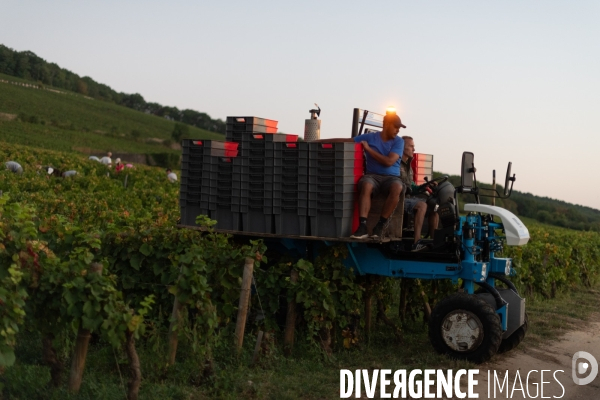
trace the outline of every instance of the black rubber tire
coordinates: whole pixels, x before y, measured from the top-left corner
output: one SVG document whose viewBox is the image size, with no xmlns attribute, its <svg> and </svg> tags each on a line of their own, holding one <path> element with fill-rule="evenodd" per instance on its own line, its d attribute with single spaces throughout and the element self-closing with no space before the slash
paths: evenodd
<svg viewBox="0 0 600 400">
<path fill-rule="evenodd" d="M 465 293 L 455 293 L 439 302 L 433 309 L 429 323 L 429 336 L 431 344 L 438 353 L 447 355 L 451 358 L 470 361 L 476 363 L 482 363 L 487 361 L 493 357 L 497 352 L 501 342 L 503 333 L 500 321 L 496 312 L 488 303 L 474 295 L 470 295 Z M 459 351 L 452 348 L 445 341 L 443 335 L 443 325 L 446 318 L 452 311 L 462 311 L 470 313 L 475 316 L 483 329 L 483 336 L 476 348 L 466 351 Z"/>
<path fill-rule="evenodd" d="M 497 353 L 504 353 L 512 350 L 517 347 L 524 338 L 528 329 L 528 315 L 526 311 L 524 320 L 524 324 L 520 327 L 507 338 L 502 340 L 499 348 Z"/>
</svg>

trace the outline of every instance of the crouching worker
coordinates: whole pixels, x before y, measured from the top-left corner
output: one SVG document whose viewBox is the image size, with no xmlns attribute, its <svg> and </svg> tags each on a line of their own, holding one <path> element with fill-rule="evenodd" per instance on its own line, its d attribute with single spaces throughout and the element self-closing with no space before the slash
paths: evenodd
<svg viewBox="0 0 600 400">
<path fill-rule="evenodd" d="M 411 167 L 411 163 L 414 156 L 415 148 L 413 137 L 408 136 L 403 136 L 404 144 L 401 166 L 401 177 L 404 184 L 407 188 L 407 192 L 404 203 L 404 208 L 407 214 L 414 216 L 414 242 L 412 246 L 412 251 L 418 251 L 425 250 L 426 246 L 421 240 L 421 233 L 428 206 L 424 199 L 415 196 L 419 189 L 413 180 L 413 171 Z M 429 216 L 429 233 L 432 238 L 437 228 L 439 219 L 437 212 L 431 212 Z M 412 192 L 412 194 L 407 193 Z"/>
<path fill-rule="evenodd" d="M 398 134 L 401 128 L 407 128 L 402 123 L 399 116 L 394 113 L 384 116 L 382 131 L 364 134 L 354 138 L 355 142 L 362 144 L 366 157 L 366 174 L 358 181 L 359 226 L 351 237 L 361 239 L 368 237 L 367 219 L 371 206 L 371 196 L 381 193 L 387 197 L 379 220 L 372 231 L 372 237 L 381 237 L 388 220 L 397 206 L 403 187 L 400 175 L 400 162 L 404 149 L 404 140 Z"/>
</svg>

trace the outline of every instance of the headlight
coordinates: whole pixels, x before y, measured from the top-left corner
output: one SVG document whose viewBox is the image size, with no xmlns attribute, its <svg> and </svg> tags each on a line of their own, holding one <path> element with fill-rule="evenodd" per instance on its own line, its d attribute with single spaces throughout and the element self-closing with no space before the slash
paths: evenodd
<svg viewBox="0 0 600 400">
<path fill-rule="evenodd" d="M 506 262 L 505 270 L 505 274 L 506 276 L 510 276 L 511 268 L 511 260 L 507 259 Z"/>
</svg>

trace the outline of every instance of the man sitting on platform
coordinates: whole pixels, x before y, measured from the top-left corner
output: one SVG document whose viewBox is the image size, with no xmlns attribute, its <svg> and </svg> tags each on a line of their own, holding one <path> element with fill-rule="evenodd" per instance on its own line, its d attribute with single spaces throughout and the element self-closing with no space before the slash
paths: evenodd
<svg viewBox="0 0 600 400">
<path fill-rule="evenodd" d="M 359 225 L 357 229 L 350 237 L 361 239 L 368 238 L 367 219 L 371 206 L 371 196 L 381 193 L 387 196 L 379 219 L 372 232 L 372 237 L 381 237 L 388 220 L 396 208 L 401 194 L 403 186 L 400 177 L 400 159 L 404 150 L 404 140 L 398 134 L 401 128 L 407 128 L 402 123 L 400 117 L 394 113 L 387 113 L 384 118 L 382 131 L 369 133 L 355 137 L 354 141 L 363 145 L 366 157 L 366 173 L 358 182 Z"/>
</svg>

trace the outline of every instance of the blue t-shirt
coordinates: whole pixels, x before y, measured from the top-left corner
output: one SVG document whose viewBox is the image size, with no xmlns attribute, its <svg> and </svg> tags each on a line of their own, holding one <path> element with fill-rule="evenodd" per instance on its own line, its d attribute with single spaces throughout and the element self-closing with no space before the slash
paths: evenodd
<svg viewBox="0 0 600 400">
<path fill-rule="evenodd" d="M 372 149 L 385 156 L 389 156 L 389 153 L 395 153 L 399 155 L 398 159 L 392 166 L 388 167 L 381 164 L 377 161 L 367 152 L 365 152 L 367 162 L 366 163 L 366 172 L 379 175 L 387 175 L 400 176 L 400 164 L 404 148 L 404 141 L 401 137 L 397 136 L 392 140 L 384 142 L 381 137 L 381 132 L 372 132 L 355 137 L 354 141 L 358 143 L 364 141 L 366 141 Z"/>
</svg>

